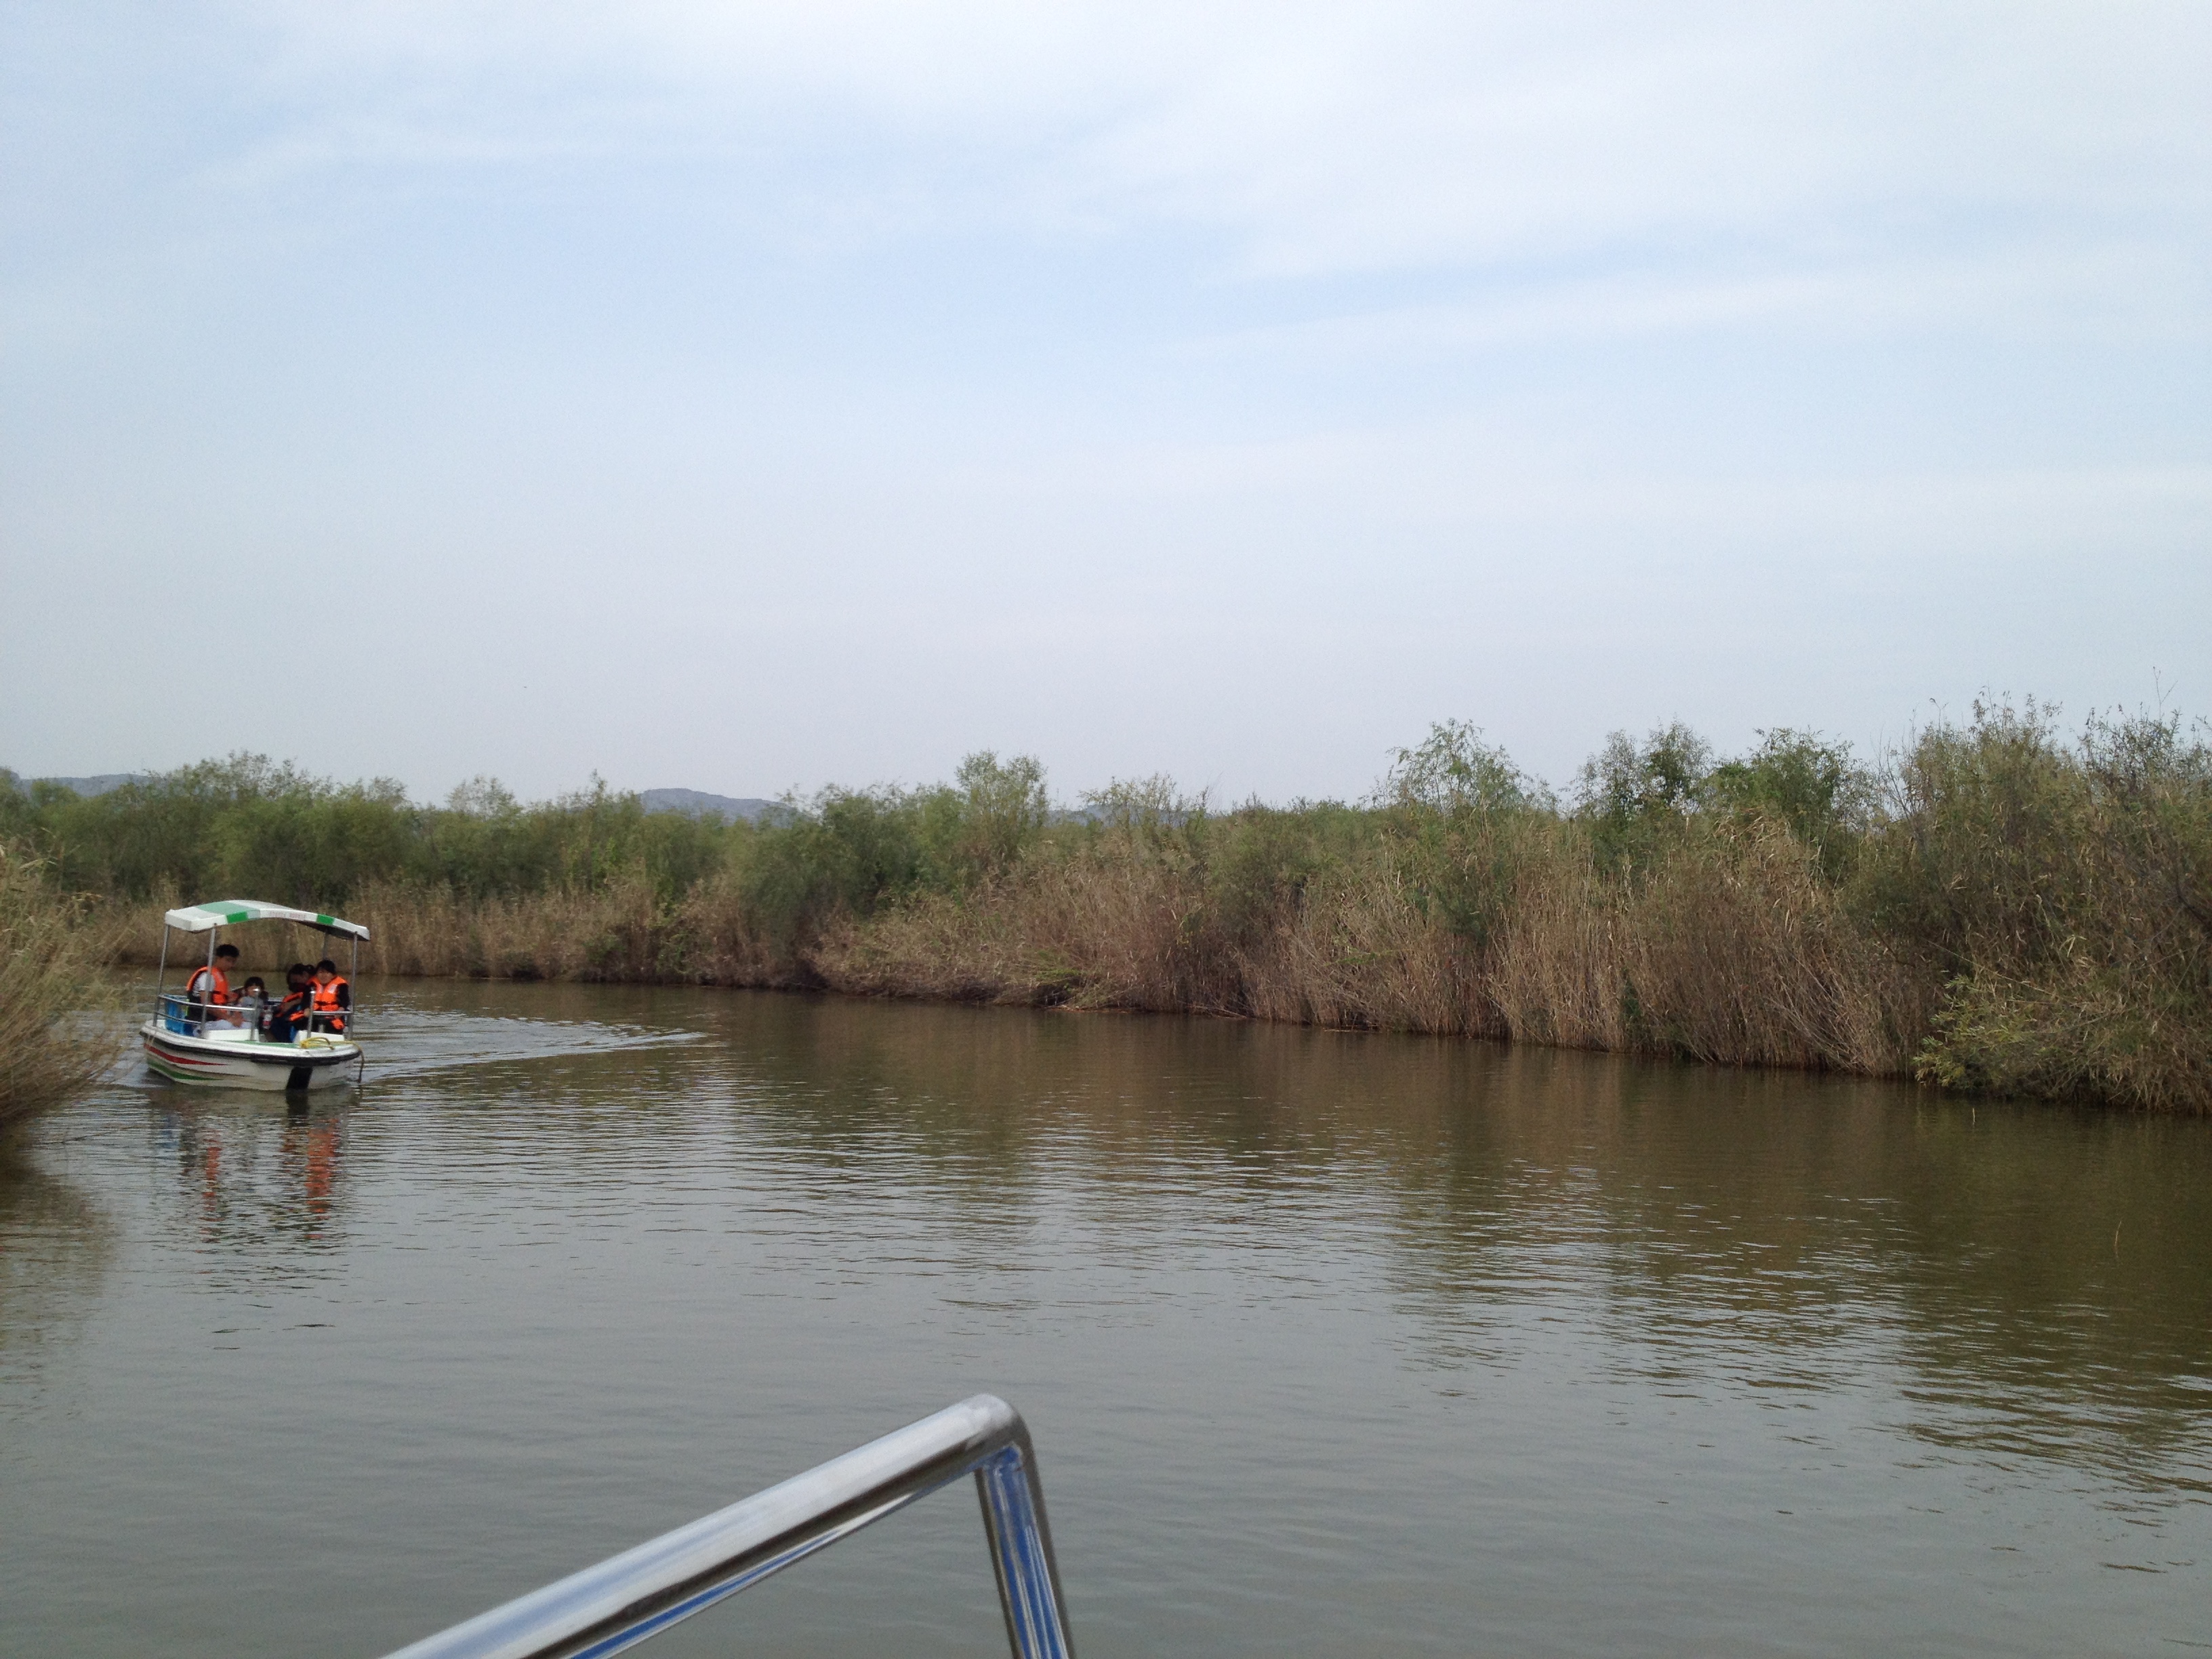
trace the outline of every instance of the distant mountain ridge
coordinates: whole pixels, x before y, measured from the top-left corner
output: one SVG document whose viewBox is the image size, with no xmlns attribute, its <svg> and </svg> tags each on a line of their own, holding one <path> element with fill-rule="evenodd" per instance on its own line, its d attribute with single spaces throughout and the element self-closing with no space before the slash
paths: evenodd
<svg viewBox="0 0 2212 1659">
<path fill-rule="evenodd" d="M 125 785 L 143 781 L 150 774 L 114 774 L 78 777 L 17 778 L 18 787 L 27 792 L 32 785 L 42 783 L 59 786 L 69 789 L 82 797 L 97 796 Z"/>
<path fill-rule="evenodd" d="M 780 803 L 760 798 L 735 798 L 684 788 L 656 788 L 639 792 L 643 808 L 647 813 L 672 812 L 699 817 L 718 817 L 726 822 L 775 823 L 788 822 L 792 810 Z M 77 777 L 16 778 L 18 787 L 27 792 L 32 785 L 44 783 L 68 788 L 81 797 L 98 796 L 125 785 L 146 780 L 152 774 L 113 774 Z"/>
<path fill-rule="evenodd" d="M 792 816 L 791 809 L 781 803 L 757 798 L 732 798 L 687 788 L 653 788 L 639 792 L 646 812 L 673 812 L 697 817 L 715 817 L 726 822 L 784 823 Z"/>
</svg>

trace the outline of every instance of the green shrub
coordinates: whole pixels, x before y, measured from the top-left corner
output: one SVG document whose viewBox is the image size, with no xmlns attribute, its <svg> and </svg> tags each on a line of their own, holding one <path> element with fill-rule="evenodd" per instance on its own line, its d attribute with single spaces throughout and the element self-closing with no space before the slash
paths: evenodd
<svg viewBox="0 0 2212 1659">
<path fill-rule="evenodd" d="M 1826 742 L 1817 734 L 1783 729 L 1760 732 L 1760 744 L 1752 754 L 1714 767 L 1704 781 L 1701 793 L 1706 806 L 1741 823 L 1777 823 L 1814 852 L 1824 874 L 1833 881 L 1846 874 L 1876 818 L 1877 786 L 1873 775 L 1853 760 L 1849 744 Z"/>
<path fill-rule="evenodd" d="M 1435 724 L 1421 745 L 1395 750 L 1394 764 L 1376 795 L 1377 828 L 1416 910 L 1477 949 L 1486 945 L 1511 913 L 1522 875 L 1538 854 L 1533 843 L 1556 823 L 1556 806 L 1547 789 L 1517 768 L 1504 749 L 1486 743 L 1480 729 L 1466 721 Z"/>
<path fill-rule="evenodd" d="M 2212 1110 L 2212 752 L 2201 737 L 2184 742 L 2178 721 L 2146 717 L 2092 721 L 2077 744 L 2058 738 L 2053 711 L 2033 704 L 1976 708 L 1970 724 L 1923 732 L 1900 766 L 1892 816 L 1869 848 L 1859 899 L 1871 923 L 1901 951 L 1914 953 L 1945 975 L 1949 988 L 1920 1055 L 1921 1075 L 1949 1086 L 2095 1097 L 2167 1109 Z"/>
<path fill-rule="evenodd" d="M 1696 811 L 1712 766 L 1710 744 L 1678 720 L 1656 728 L 1641 744 L 1617 730 L 1581 769 L 1576 785 L 1577 816 L 1589 829 L 1595 853 L 1601 865 L 1640 874 L 1675 844 L 1692 814 Z"/>
</svg>

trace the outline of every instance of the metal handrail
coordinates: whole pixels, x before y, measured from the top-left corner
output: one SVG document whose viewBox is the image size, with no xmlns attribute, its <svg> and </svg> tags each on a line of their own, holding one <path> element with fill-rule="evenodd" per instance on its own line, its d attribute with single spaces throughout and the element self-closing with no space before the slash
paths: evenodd
<svg viewBox="0 0 2212 1659">
<path fill-rule="evenodd" d="M 171 993 L 161 991 L 155 995 L 154 1020 L 161 1025 L 173 1018 L 194 1028 L 188 1035 L 204 1035 L 207 1027 L 222 1025 L 240 1029 L 243 1007 L 242 1004 L 207 1004 L 189 997 L 185 992 Z M 301 1036 L 331 1036 L 349 1040 L 353 1035 L 353 1009 L 319 1012 L 309 1009 L 302 1014 L 307 1024 Z M 254 1042 L 275 1042 L 256 1023 L 246 1025 Z M 261 1012 L 275 1006 L 276 1000 L 271 1000 Z"/>
<path fill-rule="evenodd" d="M 387 1659 L 589 1659 L 620 1652 L 965 1475 L 975 1474 L 1014 1659 L 1073 1659 L 1035 1453 L 1020 1413 L 995 1395 L 978 1395 L 726 1508 L 387 1656 Z"/>
</svg>

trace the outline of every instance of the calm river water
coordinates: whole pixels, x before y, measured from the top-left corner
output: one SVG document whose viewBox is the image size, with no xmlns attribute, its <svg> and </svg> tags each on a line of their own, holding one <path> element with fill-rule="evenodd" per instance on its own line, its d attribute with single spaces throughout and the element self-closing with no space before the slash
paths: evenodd
<svg viewBox="0 0 2212 1659">
<path fill-rule="evenodd" d="M 1003 1393 L 1033 1425 L 1078 1642 L 1086 1659 L 1139 1655 L 2180 1654 L 2212 1649 L 2212 1125 L 1942 1100 L 1901 1087 L 1215 1022 L 979 1011 L 712 992 L 411 984 L 376 990 L 369 1085 L 289 1115 L 282 1098 L 125 1083 L 42 1127 L 0 1182 L 0 1644 L 9 1655 L 376 1655 L 975 1392 Z M 974 1497 L 963 1485 L 692 1621 L 647 1652 L 852 1655 L 1005 1652 Z"/>
</svg>

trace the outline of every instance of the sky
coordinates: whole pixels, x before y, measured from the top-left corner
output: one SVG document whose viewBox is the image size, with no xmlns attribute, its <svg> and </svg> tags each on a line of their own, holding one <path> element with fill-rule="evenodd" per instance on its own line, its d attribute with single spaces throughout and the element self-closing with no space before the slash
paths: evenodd
<svg viewBox="0 0 2212 1659">
<path fill-rule="evenodd" d="M 686 0 L 0 4 L 0 763 L 28 776 L 155 769 L 243 750 L 338 777 L 394 776 L 425 801 L 479 774 L 540 797 L 586 781 L 745 794 L 940 778 L 977 748 L 1041 757 L 1059 797 L 1161 772 L 1225 799 L 1357 797 L 1436 720 L 1472 720 L 1534 774 L 1562 782 L 1610 731 L 1681 719 L 1731 752 L 1773 727 L 1814 728 L 1874 752 L 1991 694 L 2212 714 L 2212 12 L 2189 3 L 1363 4 L 691 3 Z"/>
</svg>

